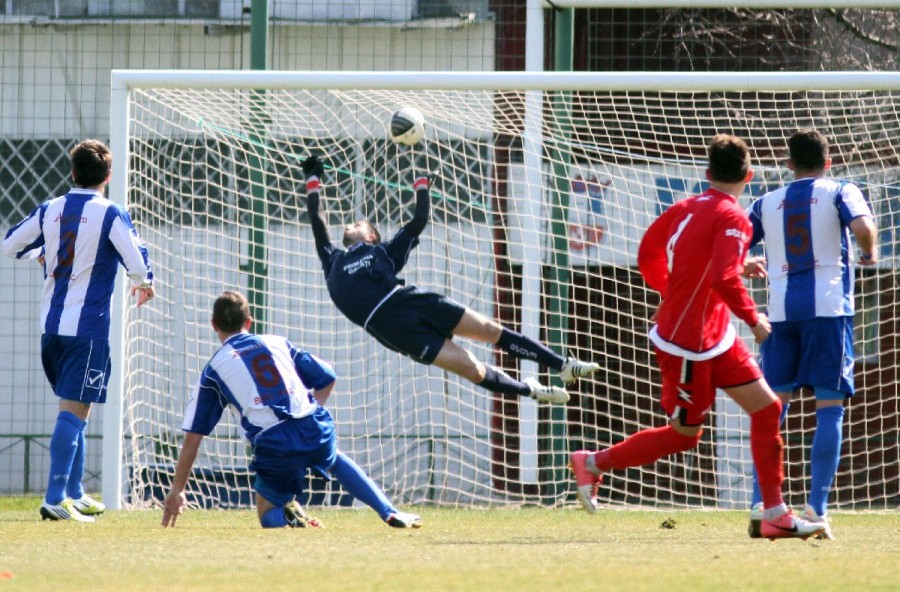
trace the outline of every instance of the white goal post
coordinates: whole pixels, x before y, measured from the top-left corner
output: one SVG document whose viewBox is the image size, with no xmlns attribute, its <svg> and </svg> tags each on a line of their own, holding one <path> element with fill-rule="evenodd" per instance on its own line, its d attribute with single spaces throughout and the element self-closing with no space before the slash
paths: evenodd
<svg viewBox="0 0 900 592">
<path fill-rule="evenodd" d="M 197 375 L 218 345 L 208 323 L 212 300 L 225 288 L 249 293 L 259 325 L 334 363 L 340 380 L 329 405 L 336 419 L 340 446 L 372 475 L 398 504 L 487 505 L 572 503 L 571 486 L 565 465 L 570 449 L 606 447 L 638 429 L 665 421 L 658 409 L 658 375 L 646 335 L 657 296 L 645 288 L 635 268 L 637 244 L 648 223 L 669 204 L 703 188 L 704 145 L 715 132 L 735 133 L 749 141 L 757 175 L 740 204 L 790 179 L 784 164 L 784 139 L 798 127 L 816 126 L 831 138 L 835 174 L 863 186 L 879 223 L 881 264 L 857 277 L 857 395 L 849 404 L 834 503 L 837 508 L 883 508 L 900 503 L 896 353 L 898 223 L 900 219 L 900 73 L 844 72 L 736 73 L 572 73 L 112 71 L 111 145 L 115 159 L 109 198 L 125 203 L 149 248 L 159 297 L 137 311 L 117 292 L 111 339 L 114 369 L 103 417 L 103 499 L 112 508 L 153 506 L 164 496 L 180 444 L 182 411 Z M 432 219 L 402 276 L 547 342 L 552 348 L 601 363 L 602 371 L 573 387 L 569 407 L 539 407 L 501 397 L 386 350 L 341 316 L 329 300 L 306 216 L 301 162 L 310 152 L 323 155 L 328 166 L 323 200 L 334 238 L 348 221 L 369 217 L 387 237 L 409 218 L 413 172 L 434 171 Z M 698 450 L 608 477 L 601 496 L 609 506 L 741 508 L 749 499 L 749 422 L 722 397 Z M 205 443 L 189 490 L 192 504 L 205 507 L 248 506 L 247 448 L 234 421 L 226 419 Z M 815 421 L 809 408 L 798 404 L 786 423 L 789 500 L 805 501 L 808 444 Z M 409 104 L 426 115 L 427 140 L 412 149 L 391 144 L 385 131 L 391 112 Z M 519 375 L 555 380 L 545 369 L 508 359 L 483 344 L 463 343 L 479 358 Z M 311 483 L 312 503 L 343 505 L 351 501 L 335 484 Z M 760 305 L 765 303 L 764 284 L 752 286 Z"/>
</svg>

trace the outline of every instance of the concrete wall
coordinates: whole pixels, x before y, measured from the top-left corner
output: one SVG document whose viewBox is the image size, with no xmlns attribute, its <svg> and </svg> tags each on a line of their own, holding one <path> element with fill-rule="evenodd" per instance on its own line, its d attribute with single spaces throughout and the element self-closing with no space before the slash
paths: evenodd
<svg viewBox="0 0 900 592">
<path fill-rule="evenodd" d="M 0 137 L 109 137 L 109 71 L 120 68 L 169 69 L 247 69 L 250 62 L 249 32 L 246 27 L 217 25 L 137 24 L 85 25 L 76 27 L 61 25 L 0 25 Z M 270 68 L 285 70 L 493 70 L 493 29 L 491 23 L 477 23 L 454 29 L 436 28 L 402 28 L 398 26 L 282 26 L 272 27 Z"/>
</svg>

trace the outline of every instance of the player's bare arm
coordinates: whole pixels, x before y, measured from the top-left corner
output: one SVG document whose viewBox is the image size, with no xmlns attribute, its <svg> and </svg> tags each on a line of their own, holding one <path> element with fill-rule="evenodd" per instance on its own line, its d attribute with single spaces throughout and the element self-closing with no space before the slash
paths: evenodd
<svg viewBox="0 0 900 592">
<path fill-rule="evenodd" d="M 187 504 L 185 489 L 194 463 L 198 454 L 199 448 L 203 438 L 201 434 L 186 432 L 185 437 L 176 467 L 170 491 L 164 501 L 162 527 L 175 527 L 178 518 L 185 510 Z"/>
<path fill-rule="evenodd" d="M 874 222 L 872 218 L 868 216 L 858 216 L 851 221 L 849 226 L 855 237 L 860 250 L 860 255 L 857 262 L 860 266 L 871 266 L 878 262 L 878 258 L 876 250 L 876 242 L 877 230 Z"/>
<path fill-rule="evenodd" d="M 313 393 L 313 397 L 320 406 L 324 406 L 334 388 L 335 382 L 332 382 L 327 386 L 323 388 L 315 390 Z"/>
<path fill-rule="evenodd" d="M 759 313 L 759 318 L 757 324 L 751 327 L 756 343 L 761 343 L 768 338 L 772 331 L 771 324 L 767 316 L 763 313 Z"/>
<path fill-rule="evenodd" d="M 766 268 L 767 262 L 765 256 L 760 256 L 756 257 L 747 257 L 744 262 L 744 268 L 741 276 L 746 279 L 761 279 L 767 277 L 767 272 Z"/>
<path fill-rule="evenodd" d="M 131 295 L 135 297 L 136 293 L 138 298 L 135 306 L 139 308 L 156 296 L 155 290 L 152 285 L 139 284 L 132 287 L 131 291 Z"/>
</svg>

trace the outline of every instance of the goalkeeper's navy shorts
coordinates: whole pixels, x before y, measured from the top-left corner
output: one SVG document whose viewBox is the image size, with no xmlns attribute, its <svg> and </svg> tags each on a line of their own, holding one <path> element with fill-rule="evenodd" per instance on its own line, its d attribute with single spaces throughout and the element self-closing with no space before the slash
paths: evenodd
<svg viewBox="0 0 900 592">
<path fill-rule="evenodd" d="M 366 326 L 366 331 L 386 347 L 403 354 L 423 364 L 432 364 L 446 340 L 452 337 L 453 331 L 466 311 L 466 307 L 445 296 L 432 292 L 421 290 L 413 286 L 409 286 L 396 292 L 378 308 Z"/>
</svg>

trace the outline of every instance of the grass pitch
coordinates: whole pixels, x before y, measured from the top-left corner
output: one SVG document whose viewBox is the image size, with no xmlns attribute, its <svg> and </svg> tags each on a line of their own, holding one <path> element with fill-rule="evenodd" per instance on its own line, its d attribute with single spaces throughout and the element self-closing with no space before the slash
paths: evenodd
<svg viewBox="0 0 900 592">
<path fill-rule="evenodd" d="M 159 590 L 261 592 L 284 590 L 483 591 L 498 592 L 583 590 L 650 591 L 757 590 L 790 591 L 900 590 L 900 513 L 833 513 L 832 522 L 837 541 L 751 540 L 746 535 L 747 512 L 659 511 L 602 511 L 592 517 L 576 509 L 521 509 L 465 510 L 422 507 L 409 509 L 423 515 L 424 527 L 418 531 L 387 528 L 371 510 L 317 510 L 311 513 L 324 521 L 325 530 L 261 530 L 252 511 L 186 511 L 175 529 L 160 528 L 161 511 L 109 512 L 93 524 L 39 521 L 37 498 L 0 498 L 0 591 L 155 591 Z"/>
</svg>

